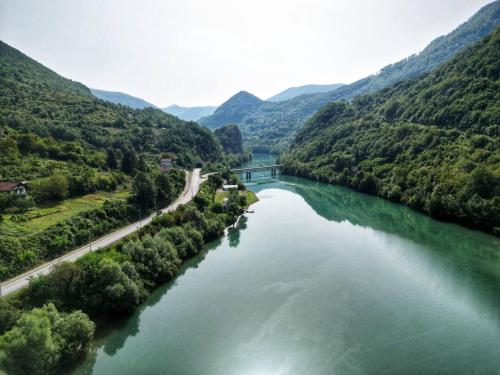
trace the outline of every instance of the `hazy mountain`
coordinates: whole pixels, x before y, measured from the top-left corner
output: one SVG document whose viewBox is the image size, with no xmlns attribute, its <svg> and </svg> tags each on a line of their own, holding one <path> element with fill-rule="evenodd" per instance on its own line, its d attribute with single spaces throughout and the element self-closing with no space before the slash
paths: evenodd
<svg viewBox="0 0 500 375">
<path fill-rule="evenodd" d="M 290 99 L 303 94 L 322 93 L 332 91 L 344 85 L 345 84 L 337 84 L 323 85 L 312 84 L 296 87 L 292 87 L 285 90 L 267 99 L 269 101 L 278 102 Z"/>
<path fill-rule="evenodd" d="M 245 91 L 240 91 L 229 99 L 216 109 L 216 111 L 210 116 L 200 119 L 201 124 L 210 128 L 215 128 L 234 123 L 239 123 L 249 114 L 256 110 L 266 102 Z"/>
<path fill-rule="evenodd" d="M 412 78 L 429 71 L 467 47 L 476 43 L 493 31 L 500 22 L 500 0 L 497 0 L 481 9 L 466 22 L 447 35 L 437 38 L 428 45 L 421 53 L 413 55 L 399 62 L 387 66 L 382 69 L 378 73 L 326 93 L 305 94 L 280 102 L 263 102 L 250 108 L 245 101 L 240 101 L 241 106 L 237 107 L 235 102 L 231 103 L 231 111 L 239 114 L 239 119 L 228 122 L 221 109 L 223 105 L 213 115 L 200 120 L 201 124 L 214 128 L 226 125 L 231 122 L 238 124 L 242 133 L 245 146 L 254 150 L 282 150 L 292 138 L 296 130 L 313 114 L 326 104 L 338 100 L 350 100 L 356 96 L 376 91 L 405 79 Z"/>
<path fill-rule="evenodd" d="M 94 89 L 90 89 L 91 93 L 96 97 L 100 99 L 108 101 L 112 103 L 125 105 L 135 109 L 143 109 L 149 107 L 156 108 L 156 106 L 140 98 L 135 97 L 124 93 Z"/>
<path fill-rule="evenodd" d="M 437 218 L 450 220 L 500 234 L 500 27 L 492 35 L 432 71 L 410 80 L 403 81 L 378 92 L 356 98 L 350 103 L 342 101 L 329 104 L 320 110 L 299 132 L 282 159 L 289 173 L 346 186 L 368 193 L 375 194 L 403 203 Z"/>
<path fill-rule="evenodd" d="M 168 107 L 160 108 L 165 112 L 175 116 L 186 121 L 196 121 L 201 118 L 213 114 L 217 107 L 213 106 L 188 107 L 179 106 L 174 104 Z"/>
</svg>

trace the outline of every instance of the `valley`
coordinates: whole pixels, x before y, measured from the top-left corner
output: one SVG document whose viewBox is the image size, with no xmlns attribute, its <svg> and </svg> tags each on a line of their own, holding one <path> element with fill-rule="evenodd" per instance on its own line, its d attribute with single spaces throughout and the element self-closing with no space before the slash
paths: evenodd
<svg viewBox="0 0 500 375">
<path fill-rule="evenodd" d="M 95 374 L 288 374 L 418 374 L 491 375 L 500 369 L 499 297 L 500 293 L 500 1 L 474 0 L 474 5 L 449 1 L 416 4 L 386 0 L 376 4 L 320 1 L 305 5 L 294 0 L 283 7 L 257 1 L 235 7 L 216 0 L 212 3 L 152 1 L 150 8 L 134 0 L 126 4 L 88 2 L 84 7 L 53 2 L 42 8 L 33 3 L 15 4 L 7 0 L 0 16 L 0 203 L 0 375 Z"/>
</svg>

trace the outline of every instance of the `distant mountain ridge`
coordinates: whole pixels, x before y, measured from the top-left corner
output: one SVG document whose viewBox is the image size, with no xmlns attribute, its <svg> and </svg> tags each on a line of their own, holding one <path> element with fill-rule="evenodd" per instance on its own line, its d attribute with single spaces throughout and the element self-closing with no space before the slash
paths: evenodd
<svg viewBox="0 0 500 375">
<path fill-rule="evenodd" d="M 120 92 L 109 91 L 96 89 L 89 89 L 93 95 L 99 99 L 108 101 L 115 104 L 120 104 L 128 106 L 135 109 L 143 109 L 151 107 L 152 108 L 157 108 L 156 106 L 140 98 L 127 94 Z"/>
<path fill-rule="evenodd" d="M 483 7 L 467 21 L 448 34 L 437 38 L 433 41 L 421 52 L 394 64 L 388 65 L 375 74 L 326 93 L 305 94 L 280 102 L 263 101 L 260 105 L 249 108 L 244 101 L 235 102 L 232 97 L 225 103 L 211 116 L 200 119 L 200 123 L 211 128 L 217 128 L 228 124 L 226 117 L 222 112 L 223 108 L 230 107 L 232 112 L 240 113 L 239 119 L 235 122 L 241 130 L 245 147 L 258 151 L 279 151 L 283 150 L 303 123 L 322 107 L 326 104 L 339 100 L 350 100 L 359 95 L 374 92 L 406 79 L 418 76 L 436 67 L 467 47 L 473 45 L 492 32 L 500 22 L 500 0 L 498 0 Z M 227 116 L 233 118 L 236 116 Z"/>
<path fill-rule="evenodd" d="M 169 106 L 161 109 L 165 112 L 175 116 L 183 120 L 188 121 L 196 121 L 203 117 L 209 116 L 214 113 L 217 108 L 216 106 L 205 106 L 185 107 L 173 104 L 175 105 Z"/>
<path fill-rule="evenodd" d="M 310 84 L 296 87 L 291 87 L 267 99 L 267 101 L 278 102 L 286 100 L 305 94 L 321 93 L 335 90 L 340 87 L 346 84 L 334 84 L 324 85 L 314 84 Z"/>
</svg>

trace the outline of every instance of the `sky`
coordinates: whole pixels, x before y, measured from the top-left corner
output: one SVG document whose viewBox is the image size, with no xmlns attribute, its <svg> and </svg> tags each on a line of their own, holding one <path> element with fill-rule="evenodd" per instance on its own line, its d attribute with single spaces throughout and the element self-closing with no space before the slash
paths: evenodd
<svg viewBox="0 0 500 375">
<path fill-rule="evenodd" d="M 465 21 L 490 0 L 105 0 L 0 0 L 0 39 L 64 76 L 83 83 L 89 87 L 122 92 L 142 98 L 160 107 L 175 104 L 190 106 L 220 104 L 239 91 L 245 90 L 265 99 L 289 87 L 307 84 L 349 83 L 376 72 L 386 65 L 420 51 L 434 38 L 447 33 Z"/>
</svg>

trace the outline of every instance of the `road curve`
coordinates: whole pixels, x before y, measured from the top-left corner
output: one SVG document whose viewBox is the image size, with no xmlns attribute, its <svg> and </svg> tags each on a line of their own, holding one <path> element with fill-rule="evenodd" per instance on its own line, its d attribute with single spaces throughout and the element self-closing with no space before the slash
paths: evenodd
<svg viewBox="0 0 500 375">
<path fill-rule="evenodd" d="M 73 251 L 51 261 L 41 265 L 25 273 L 7 281 L 1 284 L 0 291 L 0 295 L 7 295 L 20 289 L 28 285 L 30 278 L 49 273 L 55 264 L 65 261 L 74 261 L 88 252 L 97 250 L 108 246 L 113 243 L 118 241 L 138 230 L 143 226 L 149 224 L 156 215 L 156 213 L 143 219 L 97 239 Z M 200 169 L 198 168 L 186 174 L 186 184 L 184 189 L 178 199 L 168 206 L 160 210 L 163 213 L 174 211 L 178 207 L 189 202 L 197 193 L 202 180 L 200 177 Z"/>
</svg>

